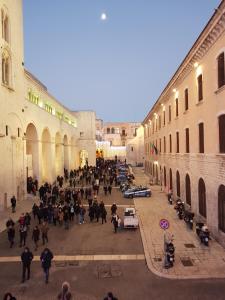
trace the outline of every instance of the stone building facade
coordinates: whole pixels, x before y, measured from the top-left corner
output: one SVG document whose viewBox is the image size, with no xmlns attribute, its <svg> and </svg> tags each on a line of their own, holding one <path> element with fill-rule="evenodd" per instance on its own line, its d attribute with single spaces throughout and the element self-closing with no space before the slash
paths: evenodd
<svg viewBox="0 0 225 300">
<path fill-rule="evenodd" d="M 225 245 L 225 64 L 224 60 L 225 48 L 225 1 L 222 1 L 202 32 L 146 117 L 143 122 L 145 130 L 144 138 L 145 144 L 145 171 L 152 176 L 155 182 L 163 185 L 166 192 L 171 188 L 176 199 L 180 196 L 196 215 L 196 219 L 200 219 L 207 223 L 215 238 Z"/>
<path fill-rule="evenodd" d="M 62 175 L 65 168 L 69 169 L 78 167 L 84 164 L 88 161 L 89 165 L 95 165 L 95 119 L 96 117 L 94 112 L 73 112 L 65 107 L 50 94 L 45 86 L 36 78 L 31 73 L 24 69 L 23 28 L 22 0 L 0 0 L 1 19 L 0 28 L 1 62 L 0 83 L 0 165 L 0 210 L 8 206 L 12 195 L 16 196 L 18 200 L 22 200 L 26 192 L 26 180 L 28 175 L 38 179 L 40 184 L 44 181 L 53 182 L 57 175 Z"/>
</svg>

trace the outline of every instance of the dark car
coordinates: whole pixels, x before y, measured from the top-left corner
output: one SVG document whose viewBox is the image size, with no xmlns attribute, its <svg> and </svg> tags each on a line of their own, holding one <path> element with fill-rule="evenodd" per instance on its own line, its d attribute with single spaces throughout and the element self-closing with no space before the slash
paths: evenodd
<svg viewBox="0 0 225 300">
<path fill-rule="evenodd" d="M 149 197 L 151 196 L 151 192 L 150 188 L 146 187 L 134 187 L 136 188 L 132 188 L 125 191 L 123 195 L 124 195 L 125 198 L 142 197 Z"/>
</svg>

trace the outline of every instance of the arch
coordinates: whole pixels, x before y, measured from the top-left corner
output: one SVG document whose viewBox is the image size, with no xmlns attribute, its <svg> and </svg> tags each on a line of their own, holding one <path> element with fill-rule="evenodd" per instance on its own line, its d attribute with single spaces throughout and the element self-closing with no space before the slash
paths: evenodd
<svg viewBox="0 0 225 300">
<path fill-rule="evenodd" d="M 64 135 L 63 141 L 64 149 L 64 168 L 68 170 L 69 170 L 69 150 L 68 143 L 68 139 L 67 135 Z"/>
<path fill-rule="evenodd" d="M 169 173 L 169 177 L 170 181 L 169 182 L 169 187 L 171 191 L 173 188 L 172 175 L 172 171 L 170 168 Z"/>
<path fill-rule="evenodd" d="M 199 206 L 199 211 L 200 215 L 201 215 L 206 218 L 207 217 L 206 202 L 206 190 L 204 181 L 201 177 L 199 180 L 198 187 Z"/>
<path fill-rule="evenodd" d="M 190 178 L 188 174 L 186 174 L 185 181 L 185 185 L 186 199 L 186 203 L 191 206 L 191 185 Z"/>
<path fill-rule="evenodd" d="M 6 49 L 4 49 L 1 56 L 1 60 L 2 76 L 2 83 L 8 86 L 12 85 L 11 84 L 11 78 L 12 70 L 11 57 L 9 51 Z"/>
<path fill-rule="evenodd" d="M 225 232 L 225 187 L 224 185 L 220 185 L 218 191 L 218 226 L 221 231 Z"/>
<path fill-rule="evenodd" d="M 166 169 L 164 165 L 164 185 L 166 188 L 167 182 L 166 173 Z"/>
<path fill-rule="evenodd" d="M 179 171 L 176 171 L 176 184 L 177 192 L 177 196 L 180 197 L 180 176 Z"/>
<path fill-rule="evenodd" d="M 62 138 L 60 133 L 58 131 L 55 136 L 55 166 L 56 176 L 64 174 L 63 173 L 63 159 Z"/>
<path fill-rule="evenodd" d="M 38 141 L 38 137 L 37 130 L 34 124 L 30 123 L 27 125 L 26 132 L 26 147 L 27 163 L 26 168 L 27 166 L 27 177 L 31 177 L 30 176 L 36 179 L 40 178 L 39 177 L 39 158 Z"/>
<path fill-rule="evenodd" d="M 42 147 L 42 180 L 45 181 L 51 182 L 52 178 L 51 174 L 52 168 L 52 164 L 51 145 L 51 136 L 48 128 L 45 128 L 42 133 L 42 139 L 41 137 Z"/>
</svg>

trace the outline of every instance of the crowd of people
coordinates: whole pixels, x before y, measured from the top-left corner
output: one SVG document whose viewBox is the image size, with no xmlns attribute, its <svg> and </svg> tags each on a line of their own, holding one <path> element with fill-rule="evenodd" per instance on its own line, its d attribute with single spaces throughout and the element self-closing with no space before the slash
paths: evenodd
<svg viewBox="0 0 225 300">
<path fill-rule="evenodd" d="M 30 279 L 30 268 L 33 258 L 33 254 L 27 246 L 27 240 L 28 232 L 34 244 L 34 252 L 38 249 L 41 240 L 43 246 L 47 244 L 49 239 L 48 234 L 50 226 L 56 226 L 63 227 L 68 230 L 71 223 L 75 222 L 80 225 L 86 222 L 88 217 L 90 223 L 100 221 L 102 225 L 107 222 L 107 211 L 103 201 L 98 201 L 98 197 L 100 186 L 106 196 L 112 193 L 112 185 L 117 186 L 117 179 L 116 165 L 115 161 L 107 161 L 99 160 L 96 167 L 86 166 L 77 170 L 68 171 L 64 169 L 64 176 L 58 176 L 54 184 L 45 183 L 38 188 L 38 181 L 29 176 L 27 183 L 27 192 L 35 195 L 38 190 L 40 202 L 34 204 L 31 212 L 22 213 L 18 220 L 19 247 L 25 247 L 21 255 L 22 269 L 22 282 Z M 49 271 L 53 257 L 53 253 L 49 248 L 45 248 L 41 254 L 40 258 L 45 277 L 45 282 L 48 283 L 49 277 Z M 16 228 L 16 224 L 10 217 L 6 223 L 9 245 L 10 249 L 15 246 Z M 116 233 L 121 221 L 117 214 L 117 207 L 114 202 L 111 208 L 111 221 L 114 227 L 114 232 Z M 15 212 L 16 204 L 16 197 L 11 198 L 12 212 Z M 69 285 L 64 284 L 61 294 L 65 292 L 69 295 L 68 290 Z M 35 223 L 31 231 L 31 225 L 32 216 Z M 106 299 L 113 299 L 109 293 Z M 11 299 L 9 295 L 4 299 Z"/>
</svg>

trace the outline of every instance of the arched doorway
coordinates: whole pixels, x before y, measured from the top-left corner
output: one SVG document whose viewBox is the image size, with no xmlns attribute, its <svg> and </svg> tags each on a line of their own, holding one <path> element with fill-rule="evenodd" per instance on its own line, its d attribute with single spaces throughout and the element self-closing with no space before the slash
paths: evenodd
<svg viewBox="0 0 225 300">
<path fill-rule="evenodd" d="M 88 164 L 88 154 L 87 150 L 81 150 L 80 153 L 80 165 L 82 168 L 86 165 Z"/>
<path fill-rule="evenodd" d="M 174 189 L 173 188 L 172 175 L 172 171 L 170 168 L 169 172 L 169 176 L 170 180 L 169 185 L 170 190 Z"/>
<path fill-rule="evenodd" d="M 41 142 L 42 140 L 42 180 L 45 181 L 51 182 L 52 178 L 51 174 L 52 170 L 52 164 L 51 145 L 51 138 L 49 130 L 47 128 L 43 130 L 42 137 Z"/>
<path fill-rule="evenodd" d="M 164 184 L 165 188 L 167 184 L 166 173 L 166 169 L 164 165 Z"/>
<path fill-rule="evenodd" d="M 64 174 L 63 173 L 63 157 L 62 140 L 61 136 L 59 132 L 57 132 L 55 138 L 55 164 L 56 176 Z"/>
<path fill-rule="evenodd" d="M 207 214 L 206 207 L 206 190 L 204 181 L 201 177 L 199 180 L 198 187 L 199 204 L 199 211 L 200 215 L 201 215 L 206 218 Z"/>
<path fill-rule="evenodd" d="M 218 226 L 221 231 L 225 232 L 225 187 L 224 185 L 220 185 L 218 191 Z"/>
<path fill-rule="evenodd" d="M 68 139 L 67 135 L 64 135 L 63 143 L 64 145 L 64 168 L 69 171 L 69 150 L 68 143 Z"/>
<path fill-rule="evenodd" d="M 180 197 L 180 175 L 178 170 L 176 173 L 176 181 L 177 193 L 177 197 Z"/>
<path fill-rule="evenodd" d="M 32 177 L 36 179 L 40 178 L 39 177 L 39 164 L 38 145 L 38 136 L 36 128 L 31 122 L 27 127 L 26 130 L 26 152 L 27 160 L 26 164 L 27 172 L 27 177 Z"/>
<path fill-rule="evenodd" d="M 185 183 L 186 199 L 186 203 L 191 206 L 191 187 L 190 178 L 188 174 L 187 173 L 185 179 Z"/>
</svg>

